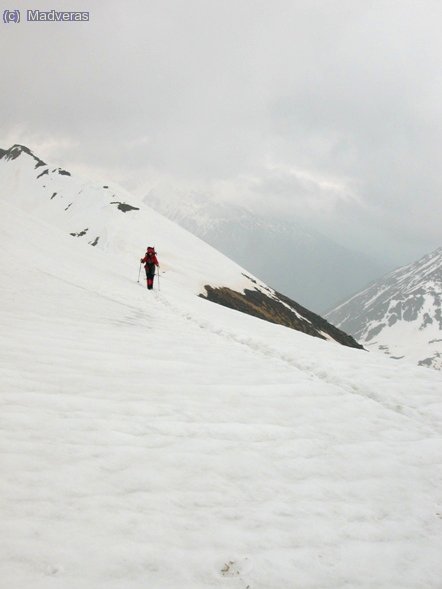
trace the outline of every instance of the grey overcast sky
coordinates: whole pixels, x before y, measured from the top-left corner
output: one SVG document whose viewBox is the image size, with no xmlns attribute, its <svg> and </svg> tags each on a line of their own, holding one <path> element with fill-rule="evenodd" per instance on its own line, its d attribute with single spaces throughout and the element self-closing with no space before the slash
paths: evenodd
<svg viewBox="0 0 442 589">
<path fill-rule="evenodd" d="M 346 245 L 351 243 L 371 254 L 406 262 L 442 244 L 442 3 L 438 0 L 201 0 L 83 1 L 15 0 L 14 6 L 2 2 L 2 9 L 21 8 L 22 22 L 0 25 L 1 73 L 1 148 L 23 142 L 45 159 L 100 180 L 116 181 L 141 196 L 150 191 L 176 197 L 189 191 L 205 192 L 209 198 L 237 200 L 257 210 L 286 216 L 291 214 Z M 24 22 L 26 8 L 90 11 L 89 23 Z"/>
</svg>

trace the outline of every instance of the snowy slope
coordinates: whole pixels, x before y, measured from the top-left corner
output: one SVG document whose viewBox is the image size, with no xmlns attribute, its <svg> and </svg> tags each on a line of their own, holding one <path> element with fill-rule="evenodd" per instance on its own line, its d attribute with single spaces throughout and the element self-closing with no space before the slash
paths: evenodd
<svg viewBox="0 0 442 589">
<path fill-rule="evenodd" d="M 136 275 L 140 256 L 144 255 L 146 245 L 155 245 L 159 250 L 162 269 L 167 273 L 163 277 L 180 289 L 207 297 L 217 302 L 255 315 L 267 320 L 293 327 L 311 335 L 355 347 L 361 347 L 354 339 L 329 324 L 325 320 L 275 291 L 211 247 L 137 200 L 119 186 L 107 184 L 100 186 L 72 175 L 67 171 L 47 165 L 24 146 L 16 145 L 8 150 L 0 150 L 0 197 L 13 200 L 27 211 L 31 211 L 41 219 L 52 224 L 73 237 L 118 256 L 132 266 Z"/>
<path fill-rule="evenodd" d="M 144 256 L 146 235 L 154 245 L 162 235 L 173 235 L 173 240 L 162 240 L 160 254 L 162 267 L 167 272 L 173 265 L 175 282 L 195 292 L 203 291 L 205 282 L 216 284 L 220 276 L 231 287 L 240 288 L 249 285 L 249 281 L 243 277 L 241 268 L 176 225 L 138 202 L 120 186 L 110 184 L 101 186 L 47 165 L 21 146 L 14 146 L 0 162 L 0 196 L 7 200 L 12 200 L 23 209 L 36 215 L 42 220 L 91 245 L 95 243 L 98 248 L 114 253 L 131 265 L 137 278 L 139 256 Z M 133 208 L 126 211 L 117 211 L 120 203 Z M 194 255 L 195 250 L 204 246 L 204 256 Z M 135 215 L 142 205 L 144 210 Z M 11 153 L 17 155 L 11 158 Z"/>
<path fill-rule="evenodd" d="M 212 272 L 195 261 L 194 275 L 165 274 L 159 291 L 149 292 L 137 284 L 123 236 L 114 247 L 116 232 L 109 214 L 108 225 L 90 227 L 91 239 L 100 234 L 103 248 L 89 246 L 86 240 L 74 238 L 23 199 L 0 198 L 1 348 L 0 508 L 2 513 L 0 578 L 7 589 L 108 589 L 313 588 L 440 589 L 440 546 L 442 538 L 441 464 L 442 448 L 442 375 L 316 338 L 209 303 L 191 291 L 198 272 Z M 76 229 L 86 228 L 79 217 Z"/>
<path fill-rule="evenodd" d="M 370 350 L 378 350 L 396 359 L 405 358 L 420 365 L 442 370 L 442 246 L 416 262 L 398 269 L 372 284 L 366 289 L 326 314 L 327 319 L 342 329 L 352 334 Z"/>
</svg>

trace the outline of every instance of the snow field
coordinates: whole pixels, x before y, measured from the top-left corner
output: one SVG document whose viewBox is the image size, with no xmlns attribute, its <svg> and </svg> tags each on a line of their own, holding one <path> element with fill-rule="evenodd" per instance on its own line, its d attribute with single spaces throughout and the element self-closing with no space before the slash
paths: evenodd
<svg viewBox="0 0 442 589">
<path fill-rule="evenodd" d="M 137 265 L 129 267 L 125 259 L 77 241 L 19 209 L 1 204 L 1 360 L 0 465 L 3 477 L 0 493 L 3 529 L 0 551 L 0 578 L 7 589 L 102 589 L 188 589 L 227 588 L 238 589 L 441 588 L 440 548 L 442 535 L 441 474 L 441 374 L 328 343 L 206 302 L 182 287 L 184 279 L 169 269 L 161 283 L 161 292 L 148 292 L 136 283 Z"/>
</svg>

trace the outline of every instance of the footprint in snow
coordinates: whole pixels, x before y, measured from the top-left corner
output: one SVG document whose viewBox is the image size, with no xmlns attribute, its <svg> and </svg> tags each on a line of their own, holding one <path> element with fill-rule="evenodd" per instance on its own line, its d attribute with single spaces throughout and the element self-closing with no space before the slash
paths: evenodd
<svg viewBox="0 0 442 589">
<path fill-rule="evenodd" d="M 242 581 L 244 581 L 243 576 L 249 573 L 252 569 L 252 564 L 249 558 L 245 556 L 245 558 L 234 560 L 230 560 L 226 561 L 221 569 L 222 576 L 227 577 L 232 577 L 241 578 Z M 251 586 L 246 585 L 245 589 Z"/>
<path fill-rule="evenodd" d="M 64 572 L 64 568 L 60 565 L 57 564 L 53 565 L 52 564 L 46 566 L 45 573 L 47 576 L 54 576 L 60 574 Z"/>
</svg>

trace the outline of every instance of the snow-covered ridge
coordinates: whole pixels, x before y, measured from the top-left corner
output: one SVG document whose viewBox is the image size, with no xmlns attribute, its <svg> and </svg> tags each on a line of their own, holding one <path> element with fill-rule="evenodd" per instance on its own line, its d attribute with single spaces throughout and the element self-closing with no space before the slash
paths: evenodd
<svg viewBox="0 0 442 589">
<path fill-rule="evenodd" d="M 154 244 L 160 250 L 161 264 L 165 271 L 175 270 L 176 274 L 180 273 L 182 281 L 197 294 L 203 291 L 204 282 L 215 282 L 219 275 L 233 287 L 242 288 L 249 285 L 249 281 L 242 275 L 242 268 L 215 250 L 154 211 L 120 186 L 109 182 L 102 185 L 86 180 L 59 168 L 54 168 L 41 161 L 27 147 L 16 145 L 0 153 L 0 185 L 1 195 L 5 200 L 12 199 L 16 205 L 20 206 L 74 237 L 82 239 L 102 250 L 109 251 L 137 267 L 138 256 L 144 253 L 146 244 Z M 209 263 L 202 264 L 194 253 L 202 248 Z"/>
<path fill-rule="evenodd" d="M 89 244 L 124 259 L 136 269 L 138 262 L 137 255 L 142 255 L 146 245 L 154 245 L 160 253 L 162 270 L 167 273 L 167 279 L 175 282 L 177 287 L 269 321 L 274 321 L 317 337 L 328 339 L 353 347 L 360 347 L 353 339 L 327 323 L 320 317 L 301 308 L 297 303 L 281 296 L 274 290 L 213 248 L 152 209 L 118 185 L 110 183 L 100 185 L 77 177 L 66 170 L 48 165 L 24 146 L 14 145 L 9 150 L 0 150 L 0 186 L 1 196 L 6 199 L 13 199 L 15 203 L 64 231 L 74 238 L 85 240 Z M 222 291 L 223 296 L 213 297 L 214 289 L 228 289 Z M 240 305 L 237 294 L 233 297 L 225 294 L 240 293 Z M 259 293 L 262 297 L 257 301 L 255 293 Z"/>
<path fill-rule="evenodd" d="M 342 329 L 350 333 L 370 349 L 377 349 L 394 358 L 408 358 L 423 366 L 428 366 L 438 369 L 442 369 L 442 246 L 419 260 L 392 272 L 326 314 L 327 318 Z"/>
</svg>

